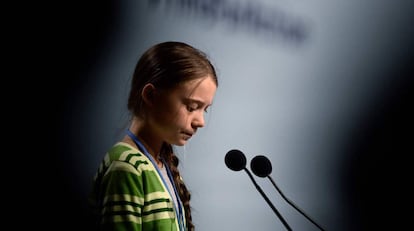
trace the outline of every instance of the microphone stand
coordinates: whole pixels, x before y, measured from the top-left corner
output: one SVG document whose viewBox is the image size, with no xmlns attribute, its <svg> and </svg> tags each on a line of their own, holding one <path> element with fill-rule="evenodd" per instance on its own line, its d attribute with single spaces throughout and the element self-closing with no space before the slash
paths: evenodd
<svg viewBox="0 0 414 231">
<path fill-rule="evenodd" d="M 270 175 L 267 176 L 276 189 L 283 198 L 284 199 L 293 207 L 306 218 L 321 230 L 324 231 L 324 229 L 318 224 L 314 221 L 303 211 L 298 207 L 291 201 L 287 198 L 285 196 L 279 188 L 275 183 Z"/>
<path fill-rule="evenodd" d="M 250 177 L 256 188 L 258 190 L 265 200 L 269 205 L 277 216 L 281 221 L 287 230 L 292 231 L 292 230 L 289 225 L 282 216 L 279 212 L 271 202 L 268 197 L 267 197 L 263 191 L 256 182 L 253 177 L 249 170 L 246 168 L 244 168 L 244 169 L 248 175 Z M 280 193 L 279 189 L 278 190 Z"/>
</svg>

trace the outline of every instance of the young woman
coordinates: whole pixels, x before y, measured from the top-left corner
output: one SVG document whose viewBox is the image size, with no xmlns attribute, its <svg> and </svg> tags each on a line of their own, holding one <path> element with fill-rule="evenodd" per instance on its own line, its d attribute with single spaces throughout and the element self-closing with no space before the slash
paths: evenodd
<svg viewBox="0 0 414 231">
<path fill-rule="evenodd" d="M 204 114 L 212 103 L 218 84 L 215 68 L 203 52 L 185 43 L 169 41 L 154 45 L 143 54 L 137 64 L 133 76 L 127 105 L 131 115 L 131 120 L 128 128 L 125 137 L 108 150 L 95 176 L 91 197 L 91 201 L 97 210 L 99 230 L 158 231 L 190 231 L 195 229 L 191 217 L 190 194 L 177 168 L 179 161 L 173 150 L 173 145 L 183 146 L 201 128 L 205 125 Z"/>
</svg>

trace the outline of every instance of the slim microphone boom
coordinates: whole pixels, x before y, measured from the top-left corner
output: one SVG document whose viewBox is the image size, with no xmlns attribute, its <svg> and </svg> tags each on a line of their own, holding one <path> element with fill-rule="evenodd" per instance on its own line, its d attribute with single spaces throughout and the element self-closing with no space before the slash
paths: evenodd
<svg viewBox="0 0 414 231">
<path fill-rule="evenodd" d="M 276 189 L 283 198 L 288 203 L 293 207 L 306 218 L 321 230 L 324 231 L 324 229 L 318 224 L 313 220 L 302 210 L 284 195 L 283 193 L 275 183 L 270 175 L 272 171 L 272 166 L 270 160 L 266 157 L 262 155 L 259 155 L 254 157 L 251 161 L 250 167 L 254 174 L 260 177 L 268 177 L 271 182 Z"/>
<path fill-rule="evenodd" d="M 289 225 L 268 198 L 258 184 L 257 184 L 249 170 L 246 167 L 246 158 L 244 154 L 240 150 L 234 149 L 229 151 L 228 151 L 225 157 L 225 163 L 228 168 L 234 171 L 239 171 L 243 169 L 244 169 L 252 181 L 256 188 L 266 201 L 283 224 L 287 230 L 292 231 L 292 230 Z"/>
</svg>

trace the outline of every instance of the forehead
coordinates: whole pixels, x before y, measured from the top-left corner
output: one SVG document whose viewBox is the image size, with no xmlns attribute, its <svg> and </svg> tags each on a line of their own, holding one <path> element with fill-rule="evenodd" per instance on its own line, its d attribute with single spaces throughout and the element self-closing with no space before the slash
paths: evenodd
<svg viewBox="0 0 414 231">
<path fill-rule="evenodd" d="M 175 89 L 175 91 L 184 97 L 190 98 L 202 101 L 207 104 L 211 104 L 217 87 L 215 81 L 209 76 L 205 76 L 207 77 L 192 80 L 181 84 Z"/>
</svg>

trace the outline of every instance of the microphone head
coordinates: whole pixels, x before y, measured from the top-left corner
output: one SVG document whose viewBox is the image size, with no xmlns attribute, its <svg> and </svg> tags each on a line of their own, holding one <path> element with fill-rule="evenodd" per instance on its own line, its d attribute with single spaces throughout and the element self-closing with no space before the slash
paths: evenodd
<svg viewBox="0 0 414 231">
<path fill-rule="evenodd" d="M 267 177 L 272 171 L 272 166 L 270 160 L 266 157 L 262 155 L 257 155 L 259 156 L 255 156 L 251 161 L 250 167 L 253 173 L 256 175 L 260 177 Z"/>
<path fill-rule="evenodd" d="M 239 150 L 235 149 L 228 151 L 225 157 L 225 163 L 227 167 L 234 171 L 239 171 L 243 169 L 245 169 L 246 163 L 246 158 L 244 154 L 244 153 Z"/>
</svg>

